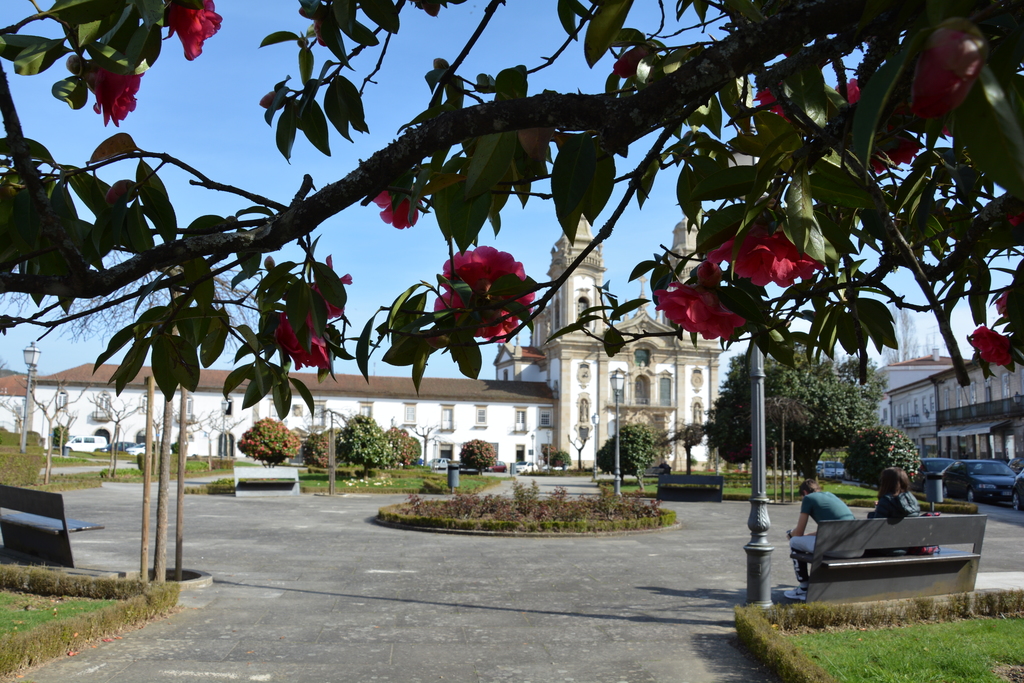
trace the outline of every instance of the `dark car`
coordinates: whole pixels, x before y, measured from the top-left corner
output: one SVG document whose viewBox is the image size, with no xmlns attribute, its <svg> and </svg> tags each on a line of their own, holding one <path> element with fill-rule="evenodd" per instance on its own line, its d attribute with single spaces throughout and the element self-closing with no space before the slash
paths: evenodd
<svg viewBox="0 0 1024 683">
<path fill-rule="evenodd" d="M 943 473 L 943 497 L 965 498 L 969 503 L 984 499 L 993 502 L 1011 502 L 1015 473 L 1002 460 L 961 460 L 953 462 Z"/>
<path fill-rule="evenodd" d="M 947 458 L 923 458 L 918 461 L 918 467 L 916 472 L 912 474 L 912 479 L 910 485 L 911 490 L 923 492 L 927 473 L 940 473 L 953 463 L 955 459 Z"/>
<path fill-rule="evenodd" d="M 1024 471 L 1024 458 L 1015 458 L 1010 460 L 1007 464 L 1014 472 L 1018 474 L 1022 471 Z"/>
<path fill-rule="evenodd" d="M 1015 509 L 1019 511 L 1024 511 L 1024 473 L 1019 473 L 1015 479 L 1012 494 L 1012 504 Z"/>
</svg>

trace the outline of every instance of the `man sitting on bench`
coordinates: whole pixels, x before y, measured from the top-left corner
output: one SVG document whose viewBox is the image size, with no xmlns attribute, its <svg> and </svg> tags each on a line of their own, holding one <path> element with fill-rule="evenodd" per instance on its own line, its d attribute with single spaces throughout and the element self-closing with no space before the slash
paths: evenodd
<svg viewBox="0 0 1024 683">
<path fill-rule="evenodd" d="M 795 528 L 786 532 L 792 551 L 814 553 L 815 535 L 806 531 L 808 519 L 812 519 L 817 523 L 836 520 L 854 520 L 855 516 L 844 502 L 832 493 L 822 491 L 818 481 L 809 478 L 800 485 L 799 492 L 802 497 L 801 511 Z M 799 585 L 796 589 L 785 591 L 784 596 L 790 600 L 806 601 L 809 576 L 807 564 L 794 558 L 794 567 Z M 856 552 L 842 557 L 859 557 L 862 552 Z"/>
</svg>

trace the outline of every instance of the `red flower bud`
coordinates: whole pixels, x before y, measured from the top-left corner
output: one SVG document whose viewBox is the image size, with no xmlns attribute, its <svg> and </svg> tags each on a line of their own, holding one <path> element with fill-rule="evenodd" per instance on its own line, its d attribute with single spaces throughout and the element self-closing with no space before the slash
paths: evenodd
<svg viewBox="0 0 1024 683">
<path fill-rule="evenodd" d="M 261 98 L 259 102 L 259 106 L 263 108 L 269 108 L 272 104 L 275 97 L 275 92 L 272 91 L 266 94 Z"/>
<path fill-rule="evenodd" d="M 114 183 L 109 189 L 105 197 L 105 201 L 110 205 L 117 203 L 121 198 L 133 185 L 133 181 L 127 179 L 123 179 Z"/>
<path fill-rule="evenodd" d="M 646 47 L 639 46 L 626 51 L 615 63 L 613 67 L 613 72 L 622 78 L 628 78 L 636 75 L 638 65 L 643 58 L 647 56 L 648 52 Z"/>
<path fill-rule="evenodd" d="M 919 58 L 915 70 L 911 96 L 913 113 L 923 118 L 938 118 L 960 105 L 979 76 L 987 58 L 987 43 L 974 26 L 961 19 L 948 22 L 933 32 Z M 956 30 L 953 25 L 967 30 Z"/>
<path fill-rule="evenodd" d="M 711 261 L 704 261 L 696 268 L 696 276 L 699 285 L 708 288 L 715 288 L 720 284 L 722 277 L 722 271 L 718 264 Z"/>
</svg>

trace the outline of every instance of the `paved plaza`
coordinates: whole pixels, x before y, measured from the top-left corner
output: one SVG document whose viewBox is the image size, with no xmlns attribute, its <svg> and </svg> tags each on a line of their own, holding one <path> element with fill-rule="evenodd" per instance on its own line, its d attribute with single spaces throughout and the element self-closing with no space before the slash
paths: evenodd
<svg viewBox="0 0 1024 683">
<path fill-rule="evenodd" d="M 181 612 L 26 673 L 24 680 L 39 683 L 143 683 L 220 681 L 406 683 L 709 683 L 774 681 L 735 641 L 732 609 L 745 601 L 748 502 L 665 504 L 678 512 L 683 528 L 664 532 L 601 538 L 534 538 L 455 535 L 396 530 L 374 524 L 377 508 L 405 500 L 405 496 L 356 495 L 247 498 L 190 495 L 185 497 L 185 567 L 213 574 L 213 586 L 181 593 Z M 105 524 L 107 529 L 71 537 L 77 562 L 80 566 L 122 571 L 138 570 L 142 485 L 106 484 L 102 488 L 64 493 L 68 515 Z M 983 505 L 990 514 L 978 587 L 1024 587 L 1019 550 L 1024 513 Z M 783 532 L 795 523 L 797 506 L 771 506 L 774 599 L 794 583 Z M 588 478 L 558 480 L 578 495 L 596 492 Z M 170 559 L 173 565 L 173 508 Z"/>
</svg>

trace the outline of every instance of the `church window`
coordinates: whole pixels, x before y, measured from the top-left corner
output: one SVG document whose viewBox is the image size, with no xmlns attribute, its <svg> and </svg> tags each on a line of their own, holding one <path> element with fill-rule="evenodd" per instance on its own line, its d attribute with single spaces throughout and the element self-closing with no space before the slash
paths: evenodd
<svg viewBox="0 0 1024 683">
<path fill-rule="evenodd" d="M 650 386 L 648 378 L 644 376 L 638 376 L 634 383 L 634 403 L 637 405 L 650 405 Z"/>
<path fill-rule="evenodd" d="M 647 367 L 650 363 L 650 351 L 646 349 L 637 349 L 634 353 L 634 362 L 639 367 Z"/>
<path fill-rule="evenodd" d="M 671 386 L 672 382 L 670 377 L 661 377 L 659 380 L 659 390 L 660 406 L 671 406 L 672 404 Z"/>
</svg>

